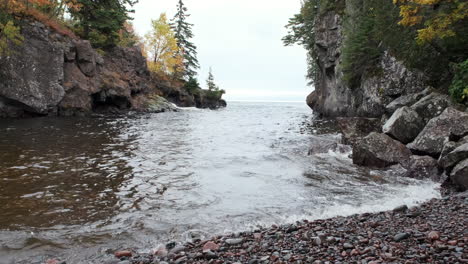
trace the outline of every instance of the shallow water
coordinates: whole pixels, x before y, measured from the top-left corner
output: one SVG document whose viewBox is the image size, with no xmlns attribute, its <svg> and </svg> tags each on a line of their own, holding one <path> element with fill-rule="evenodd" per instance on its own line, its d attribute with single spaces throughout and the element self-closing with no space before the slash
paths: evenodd
<svg viewBox="0 0 468 264">
<path fill-rule="evenodd" d="M 302 103 L 230 103 L 228 108 L 217 111 L 185 109 L 181 112 L 107 118 L 41 118 L 25 120 L 0 121 L 0 263 L 39 263 L 51 256 L 58 256 L 70 263 L 98 263 L 108 251 L 129 247 L 145 251 L 171 240 L 184 241 L 194 234 L 205 236 L 306 219 L 314 219 L 391 209 L 402 204 L 412 205 L 439 196 L 436 184 L 397 177 L 393 172 L 374 171 L 355 167 L 349 157 L 349 148 L 339 145 L 331 150 L 322 147 L 323 143 L 338 141 L 340 136 L 332 125 L 314 124 L 310 110 Z M 316 151 L 308 155 L 310 146 Z"/>
</svg>

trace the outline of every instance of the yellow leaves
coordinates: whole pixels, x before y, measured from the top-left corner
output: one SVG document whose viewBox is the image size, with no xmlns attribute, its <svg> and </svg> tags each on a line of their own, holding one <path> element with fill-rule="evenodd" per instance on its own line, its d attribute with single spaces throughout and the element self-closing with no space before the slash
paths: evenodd
<svg viewBox="0 0 468 264">
<path fill-rule="evenodd" d="M 0 57 L 3 56 L 7 56 L 11 54 L 11 46 L 9 45 L 21 45 L 24 39 L 20 32 L 20 31 L 19 27 L 15 26 L 12 21 L 9 21 L 4 24 L 0 23 Z"/>
<path fill-rule="evenodd" d="M 422 21 L 422 17 L 418 15 L 417 15 L 419 11 L 419 7 L 417 7 L 406 5 L 404 5 L 400 7 L 400 15 L 402 18 L 399 24 L 405 26 L 412 26 L 418 24 Z"/>
<path fill-rule="evenodd" d="M 401 19 L 399 23 L 401 25 L 409 27 L 424 24 L 423 28 L 418 30 L 417 42 L 420 44 L 426 43 L 438 39 L 442 39 L 455 36 L 456 34 L 453 28 L 456 23 L 468 17 L 468 4 L 466 1 L 456 0 L 393 0 L 394 4 L 399 5 Z"/>
<path fill-rule="evenodd" d="M 145 52 L 147 55 L 149 69 L 153 72 L 171 74 L 175 74 L 183 70 L 183 52 L 178 49 L 177 41 L 171 28 L 167 21 L 167 17 L 165 13 L 162 13 L 158 20 L 152 20 L 152 30 L 145 35 Z"/>
</svg>

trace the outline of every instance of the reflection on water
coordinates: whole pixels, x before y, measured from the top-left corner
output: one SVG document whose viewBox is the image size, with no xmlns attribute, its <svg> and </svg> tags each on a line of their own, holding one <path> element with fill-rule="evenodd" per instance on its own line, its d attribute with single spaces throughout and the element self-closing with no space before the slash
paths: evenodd
<svg viewBox="0 0 468 264">
<path fill-rule="evenodd" d="M 326 129 L 305 128 L 312 115 L 305 105 L 293 103 L 232 103 L 227 109 L 216 111 L 189 109 L 179 113 L 169 113 L 117 118 L 67 118 L 0 121 L 0 263 L 39 263 L 48 256 L 60 256 L 72 263 L 98 263 L 105 251 L 127 246 L 148 249 L 169 240 L 183 240 L 192 231 L 207 235 L 249 228 L 258 225 L 289 222 L 305 218 L 309 219 L 388 209 L 403 203 L 413 204 L 437 196 L 436 184 L 399 178 L 387 172 L 365 170 L 352 165 L 347 148 L 338 144 L 339 136 L 328 122 Z"/>
</svg>

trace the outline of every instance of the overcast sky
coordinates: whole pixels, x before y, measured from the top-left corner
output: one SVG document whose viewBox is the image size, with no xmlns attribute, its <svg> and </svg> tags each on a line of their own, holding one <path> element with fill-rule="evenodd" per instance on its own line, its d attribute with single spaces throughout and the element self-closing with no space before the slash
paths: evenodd
<svg viewBox="0 0 468 264">
<path fill-rule="evenodd" d="M 300 8 L 300 0 L 185 0 L 184 2 L 190 15 L 188 21 L 194 24 L 193 31 L 195 35 L 193 41 L 198 50 L 198 57 L 201 67 L 198 78 L 201 85 L 205 87 L 209 66 L 213 68 L 215 80 L 219 86 L 227 91 L 225 98 L 229 100 L 278 101 L 304 101 L 307 95 L 313 89 L 306 86 L 306 53 L 302 47 L 284 47 L 281 40 L 286 33 L 284 26 L 292 15 L 298 12 Z M 151 19 L 157 19 L 162 12 L 166 12 L 169 18 L 173 18 L 178 0 L 140 0 L 135 7 L 135 17 L 134 24 L 137 32 L 142 35 L 149 31 Z"/>
</svg>

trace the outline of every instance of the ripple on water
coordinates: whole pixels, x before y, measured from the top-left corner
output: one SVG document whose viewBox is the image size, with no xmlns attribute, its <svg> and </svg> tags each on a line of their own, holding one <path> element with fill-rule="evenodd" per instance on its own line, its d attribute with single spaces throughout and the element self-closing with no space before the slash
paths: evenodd
<svg viewBox="0 0 468 264">
<path fill-rule="evenodd" d="M 232 103 L 228 108 L 220 111 L 186 109 L 182 112 L 107 118 L 45 118 L 0 121 L 0 213 L 0 262 L 40 263 L 45 256 L 61 256 L 72 264 L 82 260 L 99 263 L 104 251 L 125 247 L 138 247 L 148 250 L 168 240 L 183 240 L 195 236 L 207 237 L 215 233 L 231 232 L 273 224 L 290 223 L 304 218 L 314 219 L 391 209 L 404 203 L 411 206 L 439 195 L 436 184 L 401 178 L 395 172 L 369 170 L 353 166 L 349 157 L 350 149 L 339 144 L 340 137 L 333 122 L 313 121 L 306 105 L 293 103 Z"/>
</svg>

